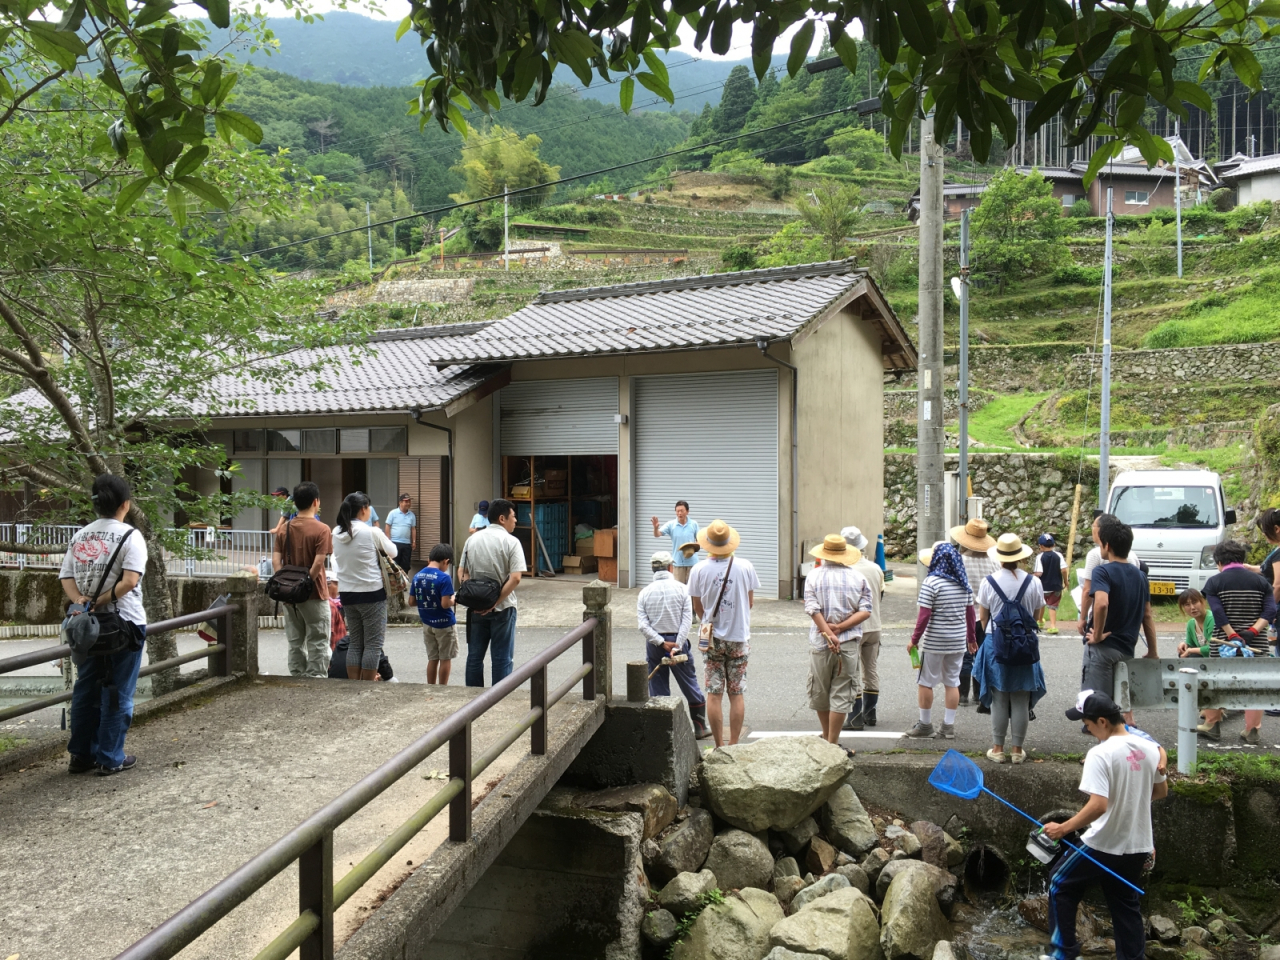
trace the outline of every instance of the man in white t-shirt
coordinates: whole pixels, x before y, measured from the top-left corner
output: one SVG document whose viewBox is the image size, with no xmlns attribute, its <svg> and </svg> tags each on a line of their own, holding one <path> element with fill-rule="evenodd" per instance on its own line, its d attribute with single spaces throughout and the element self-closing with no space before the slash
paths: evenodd
<svg viewBox="0 0 1280 960">
<path fill-rule="evenodd" d="M 1049 889 L 1050 946 L 1048 960 L 1075 960 L 1082 953 L 1076 934 L 1077 907 L 1087 888 L 1095 881 L 1100 884 L 1112 918 L 1117 960 L 1139 960 L 1145 955 L 1145 927 L 1135 886 L 1142 877 L 1144 865 L 1153 848 L 1150 802 L 1165 797 L 1168 791 L 1159 745 L 1149 738 L 1128 732 L 1118 705 L 1106 694 L 1084 689 L 1075 707 L 1066 711 L 1067 719 L 1081 722 L 1100 742 L 1087 753 L 1079 790 L 1090 798 L 1076 815 L 1063 823 L 1046 823 L 1044 832 L 1055 841 L 1082 828 L 1081 847 L 1096 863 L 1069 849 L 1054 870 Z M 1098 867 L 1098 862 L 1125 880 L 1128 884 Z"/>
<path fill-rule="evenodd" d="M 707 716 L 717 748 L 723 745 L 722 697 L 727 691 L 730 701 L 730 745 L 738 743 L 745 716 L 744 700 L 750 633 L 750 615 L 754 600 L 754 591 L 760 588 L 760 582 L 751 561 L 733 555 L 740 542 L 739 533 L 722 520 L 718 519 L 697 533 L 698 542 L 709 555 L 692 569 L 687 587 L 695 615 L 704 622 L 713 622 L 713 641 L 704 653 Z"/>
</svg>

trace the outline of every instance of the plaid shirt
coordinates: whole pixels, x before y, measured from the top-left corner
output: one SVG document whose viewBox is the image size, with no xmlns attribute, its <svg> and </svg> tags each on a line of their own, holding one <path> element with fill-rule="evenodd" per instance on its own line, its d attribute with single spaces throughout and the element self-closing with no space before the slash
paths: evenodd
<svg viewBox="0 0 1280 960">
<path fill-rule="evenodd" d="M 664 570 L 653 573 L 653 581 L 640 591 L 637 603 L 637 617 L 640 631 L 648 643 L 659 646 L 666 642 L 662 634 L 675 635 L 677 643 L 685 643 L 692 624 L 692 605 L 686 586 L 673 578 L 672 572 Z"/>
<path fill-rule="evenodd" d="M 866 578 L 852 567 L 825 562 L 806 578 L 804 594 L 804 609 L 808 616 L 821 612 L 829 625 L 840 623 L 860 611 L 871 612 L 873 608 L 871 587 Z M 841 644 L 862 639 L 863 621 L 836 635 Z M 809 640 L 815 650 L 827 650 L 826 642 L 815 621 L 811 626 Z"/>
</svg>

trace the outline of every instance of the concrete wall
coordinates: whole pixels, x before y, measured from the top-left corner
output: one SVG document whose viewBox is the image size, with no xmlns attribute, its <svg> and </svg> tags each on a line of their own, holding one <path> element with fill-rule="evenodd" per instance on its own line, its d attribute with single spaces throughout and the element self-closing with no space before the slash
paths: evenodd
<svg viewBox="0 0 1280 960">
<path fill-rule="evenodd" d="M 1175 206 L 1174 187 L 1174 174 L 1171 168 L 1164 177 L 1136 177 L 1132 178 L 1118 177 L 1111 179 L 1099 176 L 1089 188 L 1088 198 L 1095 215 L 1105 215 L 1107 186 L 1113 187 L 1113 210 L 1116 215 L 1129 214 L 1140 215 L 1150 213 L 1154 208 L 1162 206 L 1171 207 Z M 1125 202 L 1125 192 L 1132 190 L 1147 191 L 1150 200 L 1144 204 L 1130 204 Z"/>
<path fill-rule="evenodd" d="M 1239 181 L 1237 192 L 1237 203 L 1246 204 L 1265 200 L 1270 201 L 1280 200 L 1280 171 L 1258 175 Z"/>
<path fill-rule="evenodd" d="M 25 624 L 58 624 L 63 617 L 66 598 L 55 570 L 32 570 L 0 569 L 0 619 Z M 168 579 L 176 617 L 208 608 L 221 591 L 224 581 L 219 578 L 172 578 Z"/>
</svg>

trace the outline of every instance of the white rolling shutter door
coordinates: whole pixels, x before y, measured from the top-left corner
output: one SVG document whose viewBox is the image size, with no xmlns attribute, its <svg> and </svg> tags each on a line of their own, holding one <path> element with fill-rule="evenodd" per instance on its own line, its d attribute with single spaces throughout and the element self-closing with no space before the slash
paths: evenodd
<svg viewBox="0 0 1280 960">
<path fill-rule="evenodd" d="M 504 387 L 500 393 L 501 429 L 501 452 L 503 456 L 605 455 L 618 453 L 618 426 L 615 418 L 619 411 L 618 378 L 595 378 L 575 380 L 520 381 Z"/>
<path fill-rule="evenodd" d="M 663 522 L 674 517 L 673 503 L 683 498 L 691 503 L 690 515 L 704 527 L 718 517 L 733 526 L 742 535 L 739 553 L 755 566 L 764 596 L 776 596 L 778 578 L 778 384 L 776 370 L 634 378 L 633 416 L 635 493 L 634 562 L 637 586 L 651 582 L 650 557 L 655 550 L 669 547 L 669 541 L 652 538 L 650 517 L 657 515 Z"/>
</svg>

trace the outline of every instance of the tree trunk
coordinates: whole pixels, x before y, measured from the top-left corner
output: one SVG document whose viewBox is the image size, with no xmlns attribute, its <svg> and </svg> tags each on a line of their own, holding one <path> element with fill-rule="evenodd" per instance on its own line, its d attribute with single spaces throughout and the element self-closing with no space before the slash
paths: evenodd
<svg viewBox="0 0 1280 960">
<path fill-rule="evenodd" d="M 174 616 L 173 600 L 170 592 L 164 555 L 162 547 L 153 535 L 147 535 L 148 559 L 147 568 L 142 579 L 144 606 L 150 623 L 170 619 Z M 154 663 L 178 656 L 176 633 L 170 632 L 157 636 L 147 635 L 146 644 L 149 663 Z M 160 696 L 176 689 L 180 668 L 172 668 L 153 675 L 152 680 L 153 696 Z"/>
</svg>

